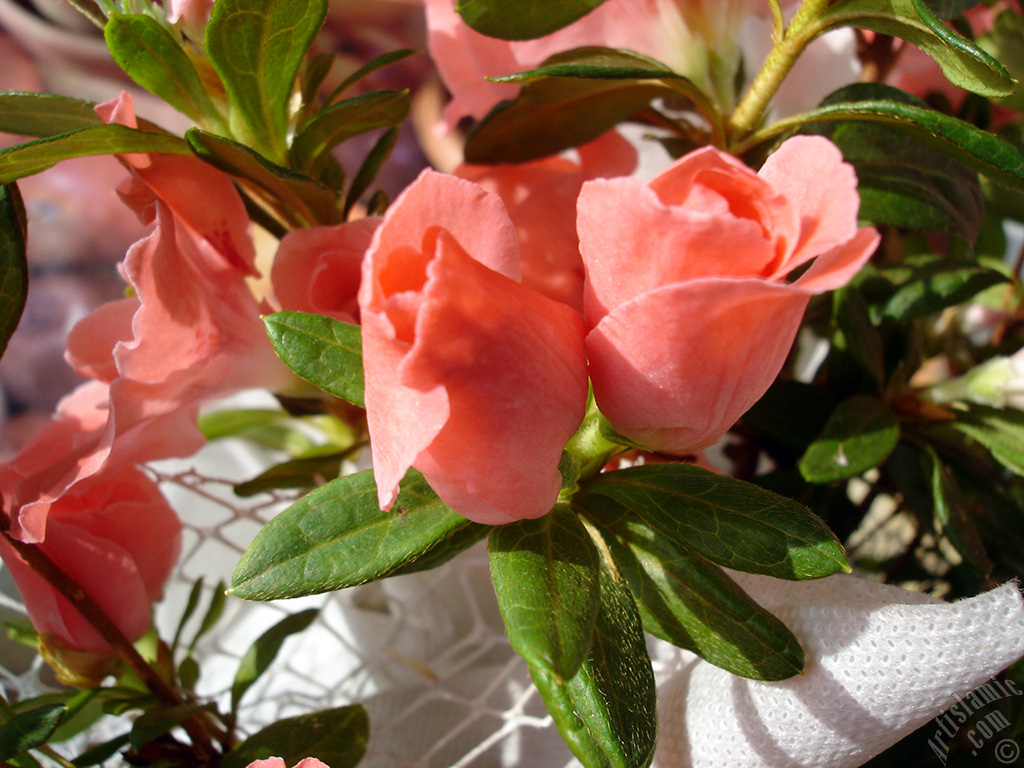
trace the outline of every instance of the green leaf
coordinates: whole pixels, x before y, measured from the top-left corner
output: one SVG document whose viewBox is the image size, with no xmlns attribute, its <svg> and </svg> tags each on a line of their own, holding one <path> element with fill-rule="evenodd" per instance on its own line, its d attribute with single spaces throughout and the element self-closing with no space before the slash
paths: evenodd
<svg viewBox="0 0 1024 768">
<path fill-rule="evenodd" d="M 657 734 L 656 688 L 639 615 L 624 579 L 613 577 L 605 566 L 600 571 L 600 606 L 595 625 L 591 650 L 578 672 L 570 680 L 564 680 L 543 667 L 530 666 L 531 675 L 559 731 L 572 751 L 586 768 L 646 768 L 652 761 Z"/>
<path fill-rule="evenodd" d="M 969 300 L 985 289 L 1007 281 L 1007 276 L 970 260 L 924 257 L 904 259 L 901 263 L 874 271 L 866 278 L 863 289 L 870 299 L 872 293 L 878 297 L 872 301 L 872 319 L 876 323 L 887 317 L 900 322 L 934 313 Z"/>
<path fill-rule="evenodd" d="M 457 0 L 456 10 L 468 26 L 484 35 L 505 40 L 525 40 L 541 37 L 571 24 L 602 4 L 605 0 L 531 0 L 527 2 L 509 2 L 505 0 Z"/>
<path fill-rule="evenodd" d="M 64 704 L 53 704 L 36 708 L 17 714 L 7 722 L 0 726 L 0 761 L 6 761 L 31 749 L 44 745 L 59 725 L 67 709 Z"/>
<path fill-rule="evenodd" d="M 206 31 L 206 50 L 210 60 L 222 80 L 230 103 L 229 121 L 234 138 L 250 146 L 275 163 L 284 164 L 287 156 L 286 142 L 289 128 L 289 111 L 293 89 L 301 63 L 326 16 L 327 0 L 269 0 L 256 4 L 246 0 L 219 0 L 214 6 Z"/>
<path fill-rule="evenodd" d="M 88 689 L 84 690 L 74 690 L 64 694 L 65 701 L 56 700 L 47 703 L 64 703 L 67 707 L 67 711 L 59 726 L 50 738 L 51 742 L 58 743 L 73 738 L 92 726 L 103 716 L 102 703 L 102 689 Z M 18 707 L 22 708 L 26 702 L 19 702 Z"/>
<path fill-rule="evenodd" d="M 124 15 L 115 13 L 109 16 L 103 33 L 112 56 L 119 66 L 138 84 L 163 100 L 179 111 L 200 122 L 212 121 L 219 125 L 220 117 L 206 92 L 191 60 L 173 36 L 152 16 L 141 14 Z"/>
<path fill-rule="evenodd" d="M 652 59 L 633 53 L 602 48 L 581 48 L 550 57 L 541 68 L 496 80 L 525 84 L 516 100 L 499 103 L 469 134 L 465 149 L 466 161 L 471 163 L 518 162 L 540 158 L 590 141 L 649 105 L 654 98 L 691 98 L 706 116 L 715 111 L 707 97 L 691 82 Z"/>
<path fill-rule="evenodd" d="M 971 438 L 988 450 L 999 463 L 1016 474 L 1024 476 L 1024 412 L 1009 408 L 1003 409 L 975 404 L 971 404 L 966 410 L 957 412 L 957 418 L 951 423 L 955 429 Z"/>
<path fill-rule="evenodd" d="M 279 220 L 301 226 L 332 225 L 342 221 L 336 193 L 331 189 L 307 176 L 273 163 L 242 144 L 192 128 L 184 135 L 195 153 L 209 163 L 235 177 L 241 186 L 262 202 L 270 206 Z"/>
<path fill-rule="evenodd" d="M 219 580 L 213 590 L 207 610 L 202 619 L 200 625 L 188 646 L 189 654 L 193 651 L 198 641 L 212 629 L 223 613 L 226 600 L 226 585 L 223 580 Z"/>
<path fill-rule="evenodd" d="M 325 431 L 316 424 L 311 424 L 308 417 L 295 417 L 281 409 L 245 409 L 211 412 L 200 417 L 199 426 L 208 441 L 228 437 L 237 437 L 267 448 L 286 451 L 294 455 L 302 454 L 315 446 L 308 433 L 310 425 Z M 337 424 L 345 431 L 345 426 L 333 419 L 332 424 Z M 343 435 L 336 435 L 341 440 Z"/>
<path fill-rule="evenodd" d="M 338 59 L 338 53 L 317 53 L 307 57 L 300 76 L 302 85 L 302 101 L 305 111 L 313 109 L 317 98 L 323 85 Z"/>
<path fill-rule="evenodd" d="M 185 626 L 197 608 L 201 597 L 203 585 L 203 579 L 199 578 L 194 582 L 192 587 L 184 609 L 177 625 L 170 648 L 173 655 L 178 646 Z"/>
<path fill-rule="evenodd" d="M 0 151 L 0 184 L 5 184 L 23 177 L 38 173 L 64 160 L 76 157 L 130 153 L 152 153 L 191 154 L 186 141 L 168 134 L 133 129 L 119 124 L 104 124 L 81 129 L 13 146 Z"/>
<path fill-rule="evenodd" d="M 292 145 L 291 155 L 294 166 L 317 177 L 321 168 L 321 158 L 327 156 L 334 147 L 353 137 L 376 129 L 393 127 L 404 121 L 409 112 L 410 104 L 408 91 L 378 91 L 344 100 L 323 110 L 307 122 L 297 134 Z"/>
<path fill-rule="evenodd" d="M 338 476 L 343 461 L 352 455 L 353 448 L 329 453 L 296 458 L 271 467 L 252 479 L 236 484 L 233 489 L 236 495 L 246 497 L 272 490 L 286 488 L 311 489 L 323 484 L 327 480 L 332 480 Z"/>
<path fill-rule="evenodd" d="M 447 508 L 436 496 L 419 473 L 412 470 L 404 477 L 394 510 L 380 511 L 372 471 L 342 477 L 308 494 L 265 525 L 243 555 L 235 571 L 230 592 L 247 600 L 267 600 L 326 592 L 380 579 L 403 567 L 407 573 L 425 560 L 437 565 L 482 538 L 488 527 L 476 524 Z"/>
<path fill-rule="evenodd" d="M 364 388 L 362 364 L 361 330 L 358 326 L 313 313 L 279 312 L 263 318 L 268 334 L 279 356 L 297 375 L 333 395 L 360 407 L 364 407 Z"/>
<path fill-rule="evenodd" d="M 94 110 L 96 105 L 92 102 L 52 94 L 8 92 L 0 94 L 0 131 L 24 136 L 47 137 L 101 124 L 101 120 Z"/>
<path fill-rule="evenodd" d="M 598 494 L 585 494 L 576 502 L 588 518 L 597 523 L 619 571 L 628 582 L 647 631 L 675 645 L 692 651 L 708 661 L 736 675 L 761 680 L 782 680 L 802 672 L 805 658 L 798 641 L 783 623 L 755 602 L 719 567 L 699 555 L 678 546 L 632 514 L 615 500 Z"/>
<path fill-rule="evenodd" d="M 2 623 L 7 638 L 13 641 L 34 649 L 38 647 L 39 640 L 37 632 L 31 621 L 27 620 L 9 620 Z"/>
<path fill-rule="evenodd" d="M 988 556 L 983 542 L 970 510 L 971 506 L 961 492 L 951 468 L 945 465 L 931 446 L 925 445 L 926 459 L 930 465 L 929 470 L 934 507 L 934 518 L 937 530 L 945 535 L 961 555 L 977 570 L 985 576 L 991 575 L 993 566 Z"/>
<path fill-rule="evenodd" d="M 381 136 L 367 155 L 353 179 L 345 198 L 344 212 L 346 216 L 352 208 L 359 200 L 377 177 L 382 167 L 388 160 L 398 140 L 399 134 L 398 128 L 392 128 Z"/>
<path fill-rule="evenodd" d="M 864 121 L 884 123 L 924 145 L 985 175 L 992 181 L 1015 190 L 1024 186 L 1024 156 L 1015 146 L 995 135 L 954 117 L 932 110 L 886 98 L 876 99 L 869 98 L 822 106 L 812 111 L 778 121 L 755 135 L 749 144 L 761 143 L 794 129 L 817 123 L 844 121 Z M 875 85 L 865 92 L 887 92 L 888 86 Z M 850 93 L 866 91 L 854 89 Z"/>
<path fill-rule="evenodd" d="M 590 536 L 576 515 L 567 509 L 558 507 L 542 518 L 517 522 L 492 529 L 489 538 L 490 567 L 498 602 L 512 647 L 534 667 L 544 669 L 556 678 L 569 679 L 576 673 L 589 651 L 599 603 L 598 576 L 598 553 Z"/>
<path fill-rule="evenodd" d="M 355 84 L 374 72 L 417 53 L 417 51 L 410 49 L 400 49 L 393 51 L 386 52 L 377 56 L 359 68 L 345 79 L 331 94 L 326 101 L 329 105 Z"/>
<path fill-rule="evenodd" d="M 129 738 L 129 734 L 123 734 L 110 740 L 91 747 L 70 761 L 74 765 L 80 768 L 88 768 L 95 765 L 100 765 L 114 755 L 120 749 L 128 743 Z"/>
<path fill-rule="evenodd" d="M 202 414 L 197 424 L 208 442 L 228 437 L 247 437 L 250 432 L 258 432 L 270 427 L 277 427 L 291 421 L 293 417 L 278 409 L 261 408 L 257 409 L 237 409 L 211 412 Z"/>
<path fill-rule="evenodd" d="M 0 356 L 4 352 L 10 339 L 16 330 L 24 309 L 28 290 L 28 282 L 26 214 L 18 188 L 15 184 L 0 186 Z"/>
<path fill-rule="evenodd" d="M 44 768 L 29 751 L 18 756 L 10 759 L 10 764 L 16 768 Z"/>
<path fill-rule="evenodd" d="M 686 464 L 653 464 L 604 473 L 585 484 L 577 498 L 584 509 L 589 507 L 588 494 L 599 494 L 612 498 L 678 547 L 695 552 L 718 564 L 738 570 L 795 580 L 818 578 L 849 569 L 842 546 L 825 524 L 805 507 L 792 500 L 739 480 Z"/>
<path fill-rule="evenodd" d="M 249 648 L 241 660 L 231 687 L 231 711 L 235 713 L 244 694 L 269 667 L 276 657 L 284 641 L 292 635 L 304 631 L 316 618 L 319 613 L 318 609 L 308 609 L 297 613 L 288 615 L 263 633 Z"/>
<path fill-rule="evenodd" d="M 831 394 L 825 388 L 802 382 L 783 379 L 778 379 L 742 418 L 743 424 L 785 446 L 803 451 L 819 434 L 835 404 Z"/>
<path fill-rule="evenodd" d="M 851 121 L 832 123 L 818 128 L 816 132 L 829 138 L 842 152 L 844 160 L 853 165 L 857 176 L 860 201 L 859 218 L 877 224 L 921 231 L 949 231 L 972 243 L 977 236 L 984 207 L 977 172 L 888 124 Z M 914 96 L 884 85 L 859 83 L 839 89 L 824 100 L 822 106 L 873 99 L 886 99 L 925 109 L 926 105 Z"/>
<path fill-rule="evenodd" d="M 873 323 L 863 297 L 856 287 L 848 286 L 833 293 L 833 315 L 835 324 L 839 332 L 834 339 L 835 346 L 851 355 L 879 386 L 885 383 L 884 345 L 876 323 Z"/>
<path fill-rule="evenodd" d="M 254 761 L 271 757 L 281 757 L 287 766 L 293 766 L 306 757 L 314 756 L 333 768 L 355 768 L 364 755 L 369 733 L 369 723 L 365 709 L 358 704 L 279 720 L 248 738 L 225 755 L 221 763 L 222 768 L 244 768 Z"/>
<path fill-rule="evenodd" d="M 383 216 L 390 204 L 390 199 L 386 192 L 382 189 L 378 189 L 373 195 L 367 205 L 367 216 Z"/>
<path fill-rule="evenodd" d="M 845 26 L 867 29 L 902 39 L 914 44 L 934 59 L 952 83 L 965 89 L 986 97 L 1008 96 L 1015 90 L 1015 84 L 1002 65 L 974 44 L 948 27 L 920 0 L 839 0 L 825 11 L 820 21 L 830 29 Z"/>
<path fill-rule="evenodd" d="M 924 4 L 939 18 L 945 20 L 953 19 L 964 14 L 965 12 L 978 5 L 978 0 L 924 0 Z"/>
<path fill-rule="evenodd" d="M 1016 9 L 1005 8 L 991 20 L 991 27 L 980 34 L 977 38 L 977 44 L 1006 66 L 1011 75 L 1019 82 L 1024 78 L 1024 19 Z M 1012 95 L 998 101 L 1016 113 L 1024 109 L 1024 92 L 1019 87 Z"/>
<path fill-rule="evenodd" d="M 129 742 L 133 750 L 137 750 L 180 725 L 201 708 L 196 704 L 163 706 L 146 711 L 135 720 L 129 735 Z"/>
<path fill-rule="evenodd" d="M 900 426 L 894 414 L 875 398 L 863 395 L 856 395 L 839 404 L 818 439 L 810 445 L 799 462 L 800 472 L 807 481 L 817 483 L 827 483 L 854 477 L 882 463 L 896 446 L 900 435 Z"/>
<path fill-rule="evenodd" d="M 193 690 L 200 676 L 200 668 L 198 663 L 193 656 L 186 656 L 180 663 L 177 670 L 179 683 L 180 687 L 186 690 Z"/>
</svg>

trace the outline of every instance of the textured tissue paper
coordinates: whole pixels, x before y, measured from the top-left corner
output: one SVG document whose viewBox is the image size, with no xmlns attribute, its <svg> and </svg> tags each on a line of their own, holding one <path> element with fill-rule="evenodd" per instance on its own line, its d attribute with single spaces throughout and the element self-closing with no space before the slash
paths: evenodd
<svg viewBox="0 0 1024 768">
<path fill-rule="evenodd" d="M 1024 602 L 1017 584 L 1012 582 L 971 599 L 948 603 L 921 594 L 842 574 L 811 582 L 785 582 L 767 577 L 733 574 L 750 595 L 780 618 L 800 640 L 806 655 L 805 674 L 782 682 L 765 683 L 738 678 L 685 652 L 659 689 L 660 737 L 655 768 L 798 768 L 850 768 L 860 765 L 932 719 L 1024 655 Z"/>
</svg>

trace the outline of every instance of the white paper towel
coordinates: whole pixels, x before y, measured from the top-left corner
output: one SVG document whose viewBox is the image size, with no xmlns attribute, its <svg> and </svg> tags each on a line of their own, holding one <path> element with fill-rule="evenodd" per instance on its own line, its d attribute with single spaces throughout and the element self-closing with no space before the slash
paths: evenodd
<svg viewBox="0 0 1024 768">
<path fill-rule="evenodd" d="M 745 574 L 733 575 L 753 598 L 781 619 L 799 639 L 806 653 L 805 675 L 768 684 L 739 678 L 683 651 L 678 666 L 659 688 L 660 737 L 654 768 L 851 768 L 859 766 L 955 703 L 955 695 L 964 696 L 1024 655 L 1024 601 L 1016 584 L 1010 583 L 974 598 L 950 604 L 916 593 L 843 574 L 808 582 L 790 582 Z"/>
</svg>

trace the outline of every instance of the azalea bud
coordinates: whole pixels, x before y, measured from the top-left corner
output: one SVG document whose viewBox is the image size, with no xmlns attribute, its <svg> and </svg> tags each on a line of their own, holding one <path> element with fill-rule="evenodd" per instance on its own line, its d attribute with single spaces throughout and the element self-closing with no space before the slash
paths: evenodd
<svg viewBox="0 0 1024 768">
<path fill-rule="evenodd" d="M 963 375 L 946 381 L 929 388 L 924 395 L 934 403 L 947 403 L 959 400 L 998 407 L 1009 407 L 1024 410 L 1024 348 L 1011 356 L 996 356 L 973 368 Z"/>
<path fill-rule="evenodd" d="M 819 137 L 798 137 L 785 142 L 757 174 L 731 156 L 709 147 L 687 154 L 647 185 L 634 178 L 589 181 L 584 186 L 578 202 L 578 230 L 586 274 L 585 311 L 588 328 L 587 351 L 597 405 L 619 433 L 645 448 L 669 451 L 695 451 L 714 443 L 766 391 L 785 361 L 811 295 L 844 285 L 868 259 L 879 241 L 875 230 L 857 227 L 858 198 L 855 175 L 834 145 Z M 795 282 L 786 280 L 791 271 L 807 263 L 811 265 Z"/>
<path fill-rule="evenodd" d="M 366 406 L 380 506 L 389 509 L 397 498 L 399 482 L 411 466 L 421 471 L 437 495 L 454 510 L 476 522 L 493 525 L 542 516 L 552 509 L 562 485 L 558 466 L 564 445 L 582 421 L 588 396 L 581 316 L 572 309 L 523 286 L 519 281 L 517 232 L 499 198 L 468 181 L 426 170 L 390 207 L 367 252 L 360 294 Z"/>
</svg>

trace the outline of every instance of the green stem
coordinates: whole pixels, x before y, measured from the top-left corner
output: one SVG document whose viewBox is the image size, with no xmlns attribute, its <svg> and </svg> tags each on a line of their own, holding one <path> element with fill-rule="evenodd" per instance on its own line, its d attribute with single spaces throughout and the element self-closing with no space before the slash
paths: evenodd
<svg viewBox="0 0 1024 768">
<path fill-rule="evenodd" d="M 776 93 L 807 45 L 820 33 L 821 29 L 816 22 L 832 0 L 804 0 L 795 17 L 781 35 L 773 34 L 773 46 L 751 85 L 729 120 L 730 137 L 731 141 L 741 141 L 758 126 Z"/>
<path fill-rule="evenodd" d="M 37 750 L 53 761 L 57 763 L 64 768 L 78 768 L 75 765 L 54 750 L 54 749 L 47 745 L 42 745 L 35 748 Z"/>
<path fill-rule="evenodd" d="M 579 483 L 596 476 L 614 456 L 625 451 L 626 447 L 605 437 L 606 420 L 597 407 L 592 390 L 588 396 L 587 410 L 583 422 L 575 434 L 568 442 L 563 453 L 563 461 L 559 468 L 563 475 L 563 489 L 559 499 L 567 503 L 579 489 Z"/>
<path fill-rule="evenodd" d="M 95 3 L 88 0 L 69 0 L 69 4 L 83 15 L 93 24 L 101 30 L 104 29 L 106 22 L 106 17 L 100 12 Z"/>
<path fill-rule="evenodd" d="M 772 33 L 774 42 L 782 38 L 785 32 L 785 23 L 782 9 L 779 0 L 769 0 L 769 9 L 773 24 L 773 29 Z"/>
</svg>

